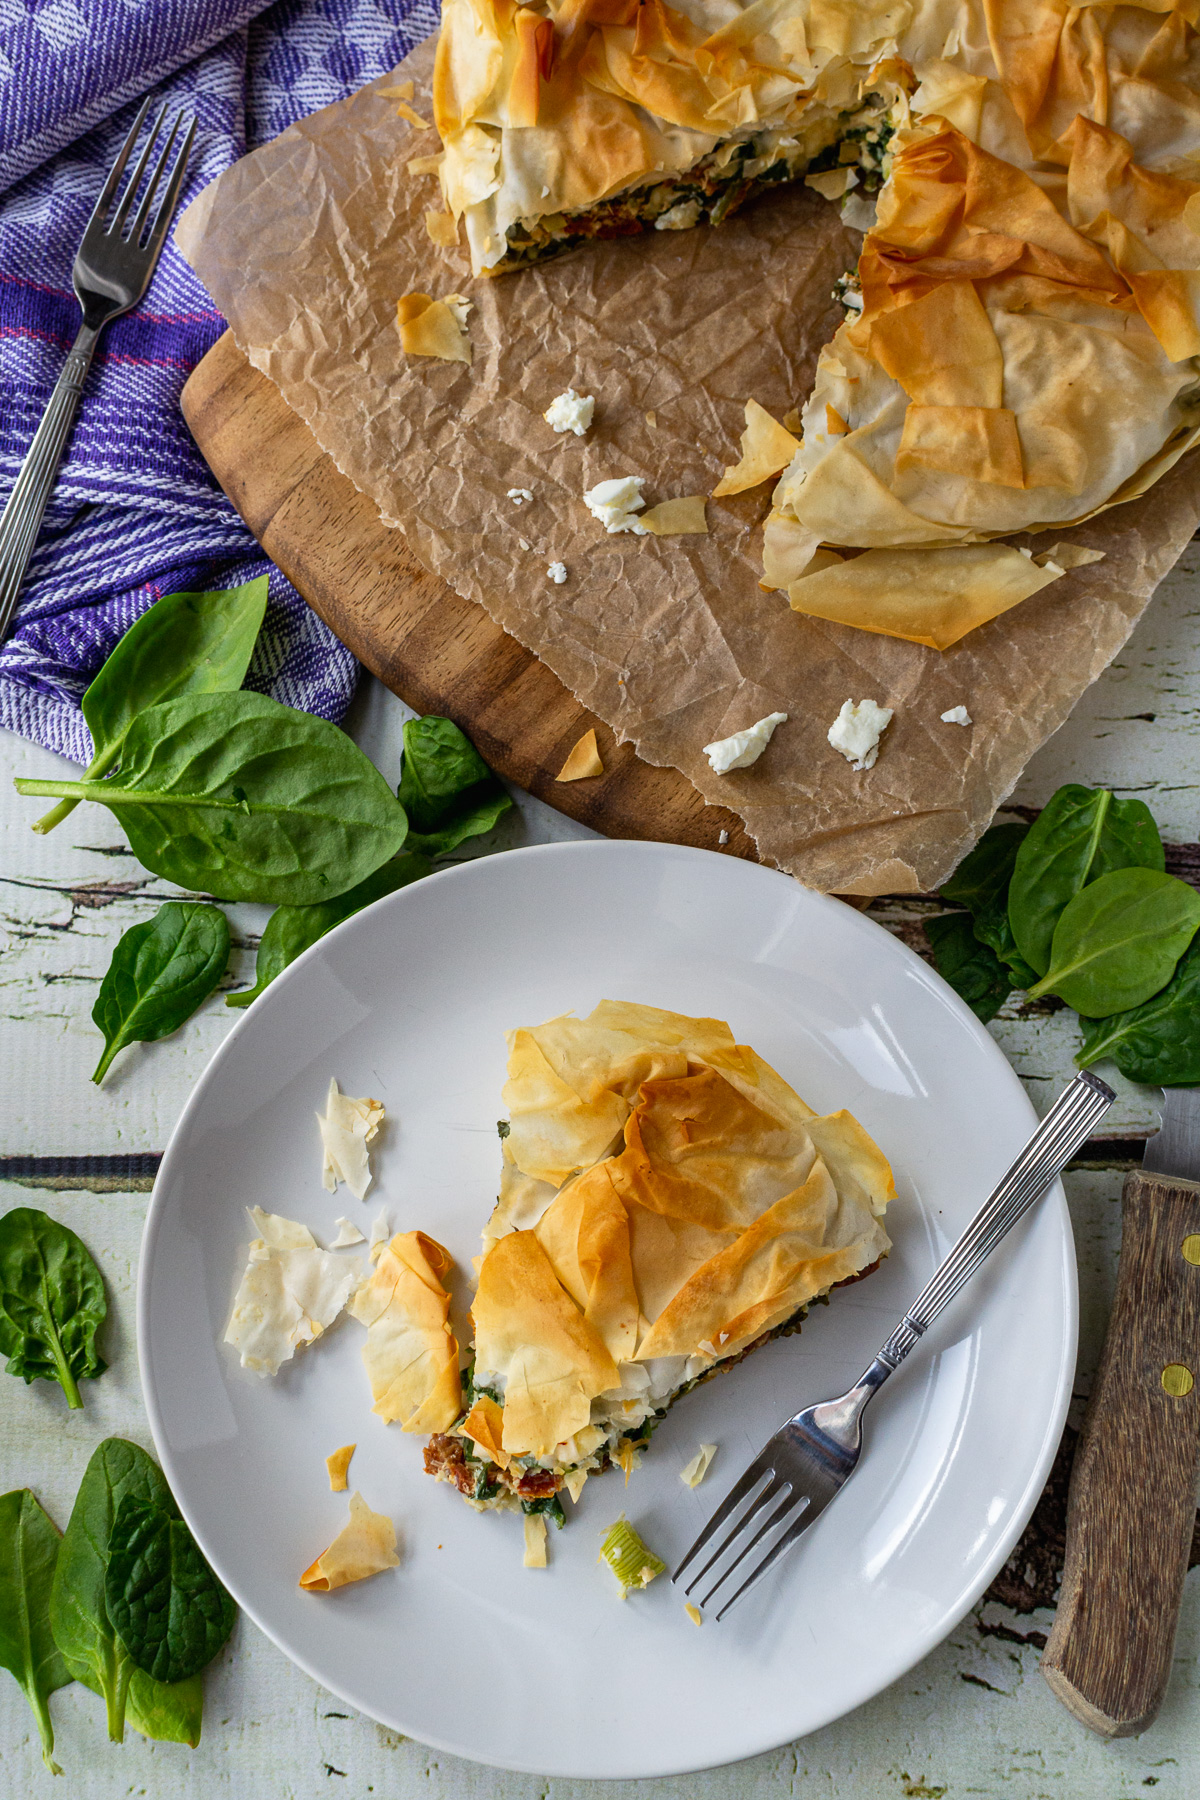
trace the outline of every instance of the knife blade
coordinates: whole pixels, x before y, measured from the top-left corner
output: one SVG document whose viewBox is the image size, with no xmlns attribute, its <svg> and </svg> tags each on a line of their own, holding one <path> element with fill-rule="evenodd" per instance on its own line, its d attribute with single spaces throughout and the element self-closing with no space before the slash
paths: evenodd
<svg viewBox="0 0 1200 1800">
<path fill-rule="evenodd" d="M 1143 1170 L 1200 1182 L 1200 1087 L 1173 1087 L 1164 1089 L 1160 1129 L 1147 1140 L 1143 1158 Z"/>
<path fill-rule="evenodd" d="M 1127 1175 L 1122 1198 L 1122 1241 L 1116 1292 L 1102 1356 L 1076 1452 L 1069 1490 L 1065 1563 L 1058 1610 L 1040 1666 L 1051 1688 L 1077 1719 L 1104 1737 L 1138 1735 L 1159 1711 L 1170 1674 L 1181 1595 L 1196 1518 L 1197 1477 L 1200 1472 L 1200 1087 L 1164 1089 L 1160 1130 L 1147 1140 L 1141 1169 Z"/>
</svg>

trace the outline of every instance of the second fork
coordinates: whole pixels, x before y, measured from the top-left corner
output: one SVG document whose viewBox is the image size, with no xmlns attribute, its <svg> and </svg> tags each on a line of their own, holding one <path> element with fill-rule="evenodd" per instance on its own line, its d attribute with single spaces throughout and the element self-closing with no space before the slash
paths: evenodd
<svg viewBox="0 0 1200 1800">
<path fill-rule="evenodd" d="M 196 123 L 190 120 L 168 173 L 168 162 L 185 120 L 178 110 L 163 141 L 166 106 L 160 107 L 141 154 L 109 222 L 109 209 L 150 107 L 145 100 L 117 156 L 88 223 L 73 267 L 73 286 L 82 311 L 82 323 L 0 518 L 0 643 L 6 635 L 78 407 L 98 337 L 105 324 L 136 306 L 150 284 L 182 186 Z M 129 214 L 156 145 L 160 151 L 128 231 Z"/>
</svg>

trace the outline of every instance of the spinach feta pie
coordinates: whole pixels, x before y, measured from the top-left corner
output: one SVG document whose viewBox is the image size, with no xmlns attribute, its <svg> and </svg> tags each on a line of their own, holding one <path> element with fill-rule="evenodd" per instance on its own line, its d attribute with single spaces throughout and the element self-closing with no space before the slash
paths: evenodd
<svg viewBox="0 0 1200 1800">
<path fill-rule="evenodd" d="M 895 1191 L 887 1159 L 848 1112 L 817 1115 L 753 1049 L 736 1044 L 727 1024 L 606 1000 L 585 1020 L 566 1016 L 510 1033 L 500 1196 L 485 1230 L 462 1412 L 452 1427 L 433 1436 L 424 1454 L 428 1472 L 455 1485 L 472 1506 L 552 1513 L 561 1522 L 560 1490 L 577 1499 L 587 1477 L 616 1463 L 629 1472 L 657 1423 L 678 1396 L 779 1334 L 798 1330 L 811 1303 L 875 1268 L 891 1247 L 882 1216 Z"/>
<path fill-rule="evenodd" d="M 720 222 L 760 190 L 802 177 L 866 234 L 858 266 L 839 283 L 848 317 L 823 351 L 792 455 L 740 488 L 782 471 L 763 536 L 763 587 L 784 592 L 795 612 L 943 649 L 1102 554 L 1068 540 L 1041 548 L 998 541 L 1013 533 L 1073 530 L 1106 509 L 1141 496 L 1200 440 L 1200 24 L 1194 0 L 1075 5 L 1063 0 L 506 0 L 444 0 L 433 91 L 445 204 L 465 229 L 477 275 L 523 268 L 582 240 Z"/>
</svg>

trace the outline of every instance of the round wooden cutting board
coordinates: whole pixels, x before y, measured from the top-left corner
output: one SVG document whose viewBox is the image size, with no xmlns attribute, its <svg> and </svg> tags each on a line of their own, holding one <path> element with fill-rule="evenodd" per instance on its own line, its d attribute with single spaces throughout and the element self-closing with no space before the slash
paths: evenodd
<svg viewBox="0 0 1200 1800">
<path fill-rule="evenodd" d="M 227 331 L 196 368 L 182 391 L 182 413 L 223 490 L 268 554 L 317 614 L 383 683 L 416 711 L 449 716 L 468 734 L 490 766 L 540 799 L 608 836 L 673 841 L 756 860 L 755 846 L 735 812 L 707 803 L 681 772 L 643 762 L 629 744 L 617 746 L 611 729 L 589 712 L 535 656 L 502 630 L 480 606 L 463 598 L 418 562 L 401 531 L 384 527 L 374 504 L 341 474 L 271 381 L 253 368 Z M 589 727 L 595 728 L 604 766 L 603 776 L 564 784 L 555 779 L 570 750 Z"/>
</svg>

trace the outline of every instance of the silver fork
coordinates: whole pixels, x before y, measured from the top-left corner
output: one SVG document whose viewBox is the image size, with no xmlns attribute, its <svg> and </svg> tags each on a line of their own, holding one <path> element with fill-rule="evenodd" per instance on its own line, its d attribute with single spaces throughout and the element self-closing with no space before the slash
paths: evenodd
<svg viewBox="0 0 1200 1800">
<path fill-rule="evenodd" d="M 923 1334 L 1023 1215 L 1041 1198 L 1113 1102 L 1114 1091 L 1088 1071 L 1072 1081 L 858 1381 L 844 1395 L 799 1411 L 768 1441 L 687 1552 L 672 1578 L 678 1581 L 690 1563 L 711 1546 L 711 1555 L 683 1590 L 688 1594 L 734 1549 L 753 1524 L 759 1526 L 716 1577 L 700 1604 L 705 1606 L 766 1539 L 772 1540 L 733 1594 L 719 1607 L 718 1620 L 795 1542 L 833 1500 L 860 1461 L 862 1415 L 869 1401 L 920 1340 Z"/>
<path fill-rule="evenodd" d="M 176 111 L 163 141 L 165 104 L 158 111 L 138 161 L 110 222 L 105 224 L 109 208 L 151 104 L 146 99 L 116 159 L 87 226 L 73 267 L 73 285 L 83 313 L 82 323 L 0 519 L 0 643 L 6 635 L 75 415 L 100 331 L 106 323 L 130 310 L 145 293 L 162 249 L 183 182 L 195 128 L 194 119 L 187 122 L 184 136 L 168 172 L 168 161 L 185 122 L 181 111 Z M 157 143 L 160 151 L 128 230 L 129 212 Z M 160 203 L 151 218 L 153 196 L 161 190 Z"/>
</svg>

